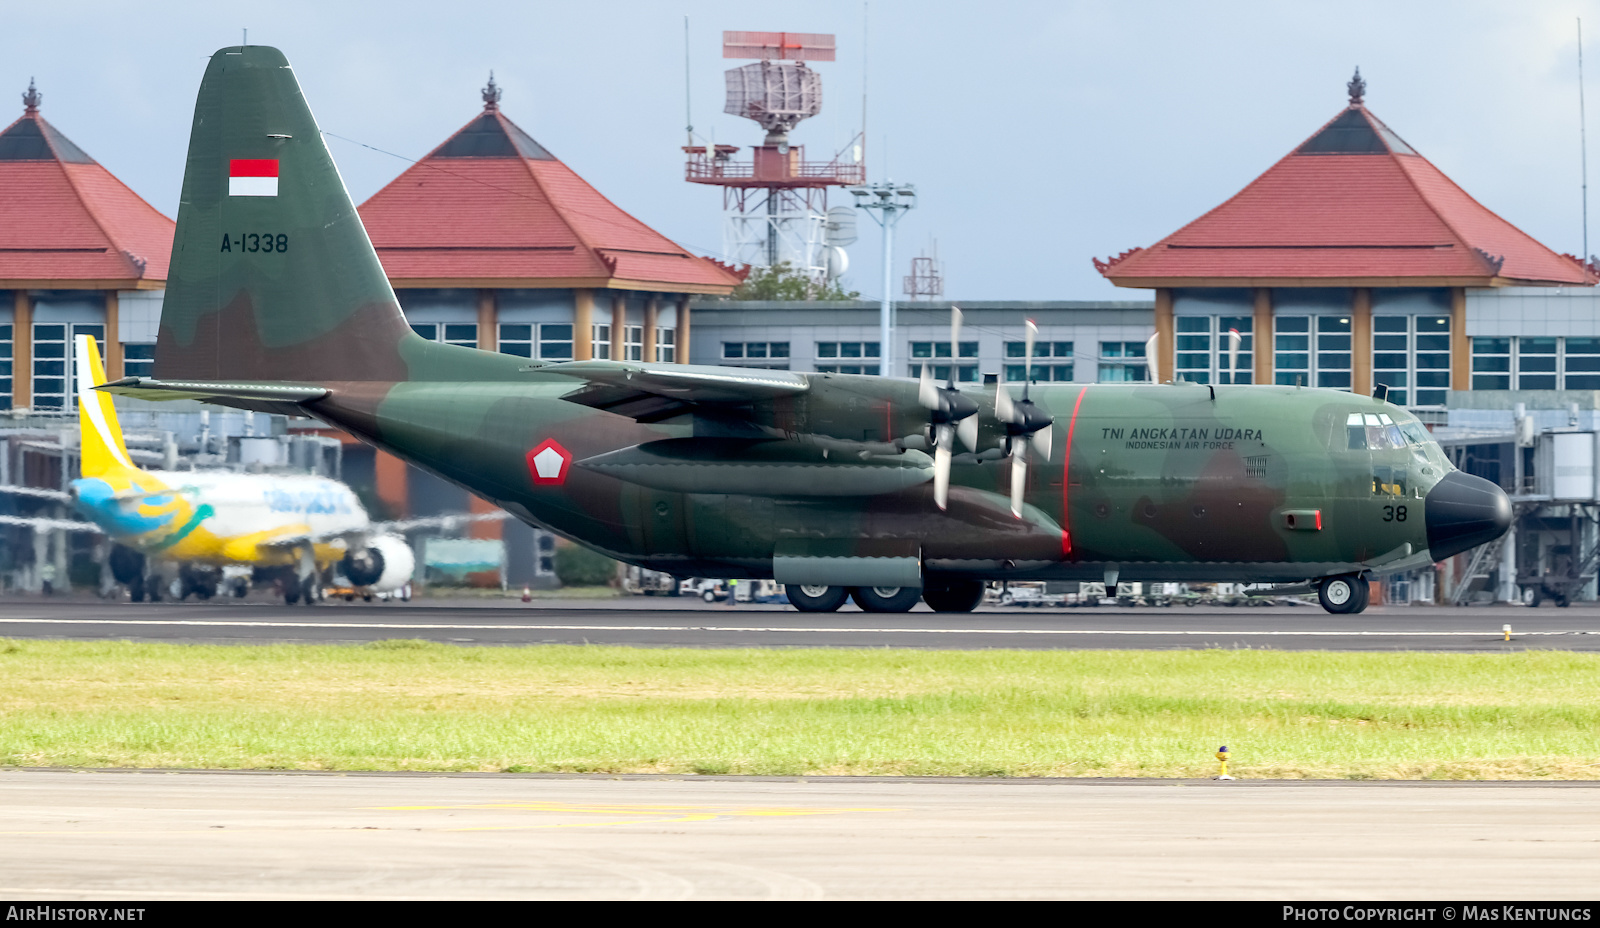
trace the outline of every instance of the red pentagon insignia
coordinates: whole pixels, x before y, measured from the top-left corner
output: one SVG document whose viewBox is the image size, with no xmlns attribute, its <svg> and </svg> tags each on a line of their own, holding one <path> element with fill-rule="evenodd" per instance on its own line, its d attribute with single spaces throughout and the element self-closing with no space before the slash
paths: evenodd
<svg viewBox="0 0 1600 928">
<path fill-rule="evenodd" d="M 564 483 L 573 455 L 554 439 L 547 439 L 527 453 L 526 458 L 532 481 L 538 485 L 559 485 Z"/>
</svg>

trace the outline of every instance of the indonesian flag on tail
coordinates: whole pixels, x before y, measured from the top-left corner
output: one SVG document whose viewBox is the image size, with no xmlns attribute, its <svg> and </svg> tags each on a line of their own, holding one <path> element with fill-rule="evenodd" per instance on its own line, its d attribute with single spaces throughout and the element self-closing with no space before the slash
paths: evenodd
<svg viewBox="0 0 1600 928">
<path fill-rule="evenodd" d="M 278 159 L 230 159 L 228 185 L 228 196 L 243 196 L 274 197 L 278 196 L 279 164 Z"/>
</svg>

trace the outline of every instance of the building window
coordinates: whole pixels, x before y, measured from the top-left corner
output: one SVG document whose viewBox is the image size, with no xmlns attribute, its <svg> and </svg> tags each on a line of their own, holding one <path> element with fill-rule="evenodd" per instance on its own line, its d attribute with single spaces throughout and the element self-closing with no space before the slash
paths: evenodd
<svg viewBox="0 0 1600 928">
<path fill-rule="evenodd" d="M 723 342 L 723 358 L 730 360 L 754 359 L 761 360 L 770 358 L 787 359 L 790 355 L 790 342 Z"/>
<path fill-rule="evenodd" d="M 573 326 L 569 323 L 540 323 L 538 327 L 539 343 L 538 356 L 541 360 L 564 361 L 572 360 L 573 354 Z"/>
<path fill-rule="evenodd" d="M 32 386 L 33 390 L 32 407 L 41 409 L 62 408 L 67 390 L 66 374 L 67 364 L 67 326 L 63 324 L 34 324 L 33 329 L 33 373 Z"/>
<path fill-rule="evenodd" d="M 10 409 L 12 405 L 13 389 L 13 326 L 9 324 L 0 324 L 0 409 Z"/>
<path fill-rule="evenodd" d="M 1540 390 L 1566 389 L 1577 390 L 1600 390 L 1600 337 L 1473 337 L 1472 342 L 1472 366 L 1471 385 L 1473 390 L 1502 390 L 1507 389 Z"/>
<path fill-rule="evenodd" d="M 1419 315 L 1414 317 L 1415 331 L 1414 369 L 1416 388 L 1412 404 L 1420 406 L 1446 406 L 1450 384 L 1450 317 L 1446 315 Z"/>
<path fill-rule="evenodd" d="M 1557 377 L 1558 341 L 1555 337 L 1520 337 L 1518 341 L 1517 364 L 1517 388 L 1523 390 L 1556 390 Z"/>
<path fill-rule="evenodd" d="M 515 323 L 503 323 L 498 326 L 497 352 L 528 358 L 556 361 L 572 360 L 572 325 L 564 323 L 529 324 Z"/>
<path fill-rule="evenodd" d="M 1474 337 L 1472 341 L 1472 366 L 1471 387 L 1475 390 L 1510 390 L 1512 357 L 1511 348 L 1512 339 L 1507 337 Z"/>
<path fill-rule="evenodd" d="M 1099 382 L 1141 382 L 1149 379 L 1147 366 L 1144 361 L 1146 349 L 1145 342 L 1111 342 L 1101 341 L 1100 346 L 1100 359 L 1098 378 Z"/>
<path fill-rule="evenodd" d="M 911 358 L 951 358 L 951 346 L 949 342 L 910 342 Z M 958 342 L 959 357 L 966 358 L 978 358 L 979 342 Z"/>
<path fill-rule="evenodd" d="M 978 382 L 978 365 L 957 365 L 955 369 L 955 381 L 960 382 Z M 930 364 L 931 376 L 934 380 L 948 382 L 951 377 L 952 365 L 948 364 Z M 909 375 L 914 378 L 921 378 L 923 364 L 910 364 L 909 369 Z M 1041 370 L 1036 368 L 1036 374 Z"/>
<path fill-rule="evenodd" d="M 1035 382 L 1069 382 L 1073 380 L 1074 343 L 1070 341 L 1037 341 L 1034 345 L 1034 356 L 1035 362 L 1032 366 L 1032 377 Z M 1015 362 L 1011 359 L 1026 359 L 1026 342 L 1005 342 L 1004 350 L 1008 363 L 1003 367 L 1006 382 L 1022 383 L 1028 376 L 1028 364 Z M 1056 359 L 1056 363 L 1040 363 L 1040 359 Z"/>
<path fill-rule="evenodd" d="M 152 376 L 155 347 L 154 343 L 124 343 L 123 348 L 124 366 L 124 376 L 131 376 L 148 377 Z"/>
<path fill-rule="evenodd" d="M 33 327 L 33 392 L 32 407 L 41 410 L 65 410 L 71 405 L 70 400 L 76 390 L 75 368 L 73 364 L 75 335 L 91 335 L 103 346 L 105 325 L 97 323 L 36 323 Z"/>
<path fill-rule="evenodd" d="M 1176 319 L 1175 356 L 1176 379 L 1201 384 L 1212 383 L 1212 332 L 1213 318 L 1209 316 L 1184 316 Z"/>
<path fill-rule="evenodd" d="M 877 375 L 879 371 L 879 366 L 875 364 L 869 365 L 835 365 L 816 365 L 816 372 L 823 373 L 858 374 Z"/>
<path fill-rule="evenodd" d="M 1310 381 L 1310 316 L 1279 316 L 1274 319 L 1274 382 L 1279 385 L 1300 386 L 1308 385 Z"/>
<path fill-rule="evenodd" d="M 643 326 L 625 325 L 623 329 L 624 341 L 623 346 L 624 360 L 631 361 L 641 361 L 643 357 Z"/>
<path fill-rule="evenodd" d="M 1350 389 L 1352 382 L 1352 342 L 1350 316 L 1316 316 L 1316 385 L 1323 388 Z"/>
<path fill-rule="evenodd" d="M 674 363 L 676 358 L 675 329 L 667 328 L 656 328 L 656 361 L 662 363 Z"/>
<path fill-rule="evenodd" d="M 591 329 L 591 358 L 598 360 L 606 360 L 611 358 L 611 326 L 607 324 L 592 324 Z"/>
<path fill-rule="evenodd" d="M 478 327 L 476 323 L 413 323 L 409 326 L 418 335 L 428 340 L 465 347 L 476 348 L 478 344 Z"/>
<path fill-rule="evenodd" d="M 841 358 L 879 358 L 879 342 L 816 342 L 816 357 L 824 359 Z"/>
<path fill-rule="evenodd" d="M 1564 348 L 1564 388 L 1570 390 L 1600 390 L 1600 338 L 1584 337 L 1566 337 Z"/>
<path fill-rule="evenodd" d="M 497 348 L 499 353 L 514 355 L 526 358 L 532 358 L 534 341 L 533 332 L 534 326 L 530 324 L 521 324 L 501 323 L 498 328 Z"/>
</svg>

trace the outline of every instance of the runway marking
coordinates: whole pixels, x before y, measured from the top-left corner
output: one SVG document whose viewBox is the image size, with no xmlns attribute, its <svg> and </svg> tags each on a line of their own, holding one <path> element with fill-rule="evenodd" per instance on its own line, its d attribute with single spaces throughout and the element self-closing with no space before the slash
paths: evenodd
<svg viewBox="0 0 1600 928">
<path fill-rule="evenodd" d="M 796 633 L 975 635 L 1039 635 L 1210 636 L 1220 635 L 1242 635 L 1276 637 L 1498 637 L 1503 633 L 1493 629 L 1458 631 L 1276 630 L 1255 631 L 1243 630 L 1055 629 L 990 628 L 850 627 L 671 625 L 522 624 L 470 624 L 209 620 L 0 618 L 0 625 L 93 625 L 193 627 L 277 628 L 436 631 L 560 631 L 633 632 L 724 632 L 773 634 Z M 1518 631 L 1513 638 L 1600 634 L 1595 631 Z"/>
</svg>

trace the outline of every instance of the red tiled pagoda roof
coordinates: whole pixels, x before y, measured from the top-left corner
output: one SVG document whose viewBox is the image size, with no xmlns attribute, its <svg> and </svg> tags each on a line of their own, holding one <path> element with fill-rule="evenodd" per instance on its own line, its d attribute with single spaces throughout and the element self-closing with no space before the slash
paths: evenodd
<svg viewBox="0 0 1600 928">
<path fill-rule="evenodd" d="M 0 133 L 0 288 L 160 288 L 166 279 L 175 225 L 49 124 L 31 105 L 25 114 Z"/>
<path fill-rule="evenodd" d="M 740 278 L 712 261 L 693 255 L 616 206 L 516 126 L 492 105 L 359 207 L 362 219 L 391 281 L 398 286 L 585 287 L 725 294 L 738 284 Z"/>
<path fill-rule="evenodd" d="M 1574 257 L 1556 254 L 1473 199 L 1357 101 L 1235 196 L 1147 249 L 1137 249 L 1096 266 L 1114 285 L 1130 287 L 1214 286 L 1309 286 L 1313 285 L 1398 286 L 1594 285 L 1600 277 Z"/>
</svg>

